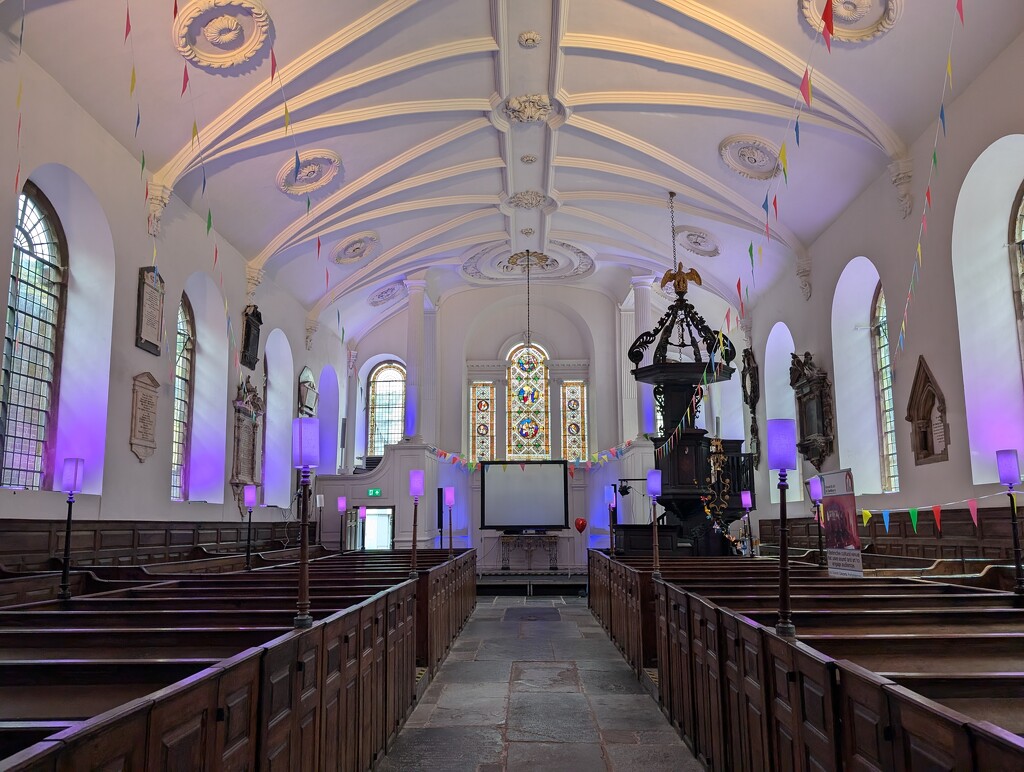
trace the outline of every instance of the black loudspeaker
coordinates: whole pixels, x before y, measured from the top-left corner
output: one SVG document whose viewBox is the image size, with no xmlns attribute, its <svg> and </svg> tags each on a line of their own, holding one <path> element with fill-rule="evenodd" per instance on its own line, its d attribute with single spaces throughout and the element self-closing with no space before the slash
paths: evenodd
<svg viewBox="0 0 1024 772">
<path fill-rule="evenodd" d="M 437 527 L 440 532 L 444 532 L 445 515 L 444 508 L 444 491 L 443 487 L 437 487 Z"/>
</svg>

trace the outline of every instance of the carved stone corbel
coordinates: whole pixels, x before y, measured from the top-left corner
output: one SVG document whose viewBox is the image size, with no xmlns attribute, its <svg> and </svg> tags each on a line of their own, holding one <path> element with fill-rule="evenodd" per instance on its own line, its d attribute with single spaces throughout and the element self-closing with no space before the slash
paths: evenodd
<svg viewBox="0 0 1024 772">
<path fill-rule="evenodd" d="M 812 262 L 810 256 L 806 254 L 802 254 L 798 258 L 796 273 L 799 281 L 801 291 L 806 301 L 809 300 L 812 294 L 811 275 Z"/>
<path fill-rule="evenodd" d="M 307 319 L 305 327 L 305 346 L 307 351 L 312 351 L 313 339 L 315 334 L 319 327 L 319 321 Z"/>
<path fill-rule="evenodd" d="M 347 373 L 350 377 L 354 374 L 359 352 L 350 348 L 347 352 Z"/>
<path fill-rule="evenodd" d="M 150 183 L 148 190 L 148 198 L 147 200 L 149 212 L 148 217 L 148 232 L 152 237 L 156 237 L 160 234 L 162 214 L 169 202 L 172 191 L 170 187 L 154 183 Z"/>
<path fill-rule="evenodd" d="M 894 161 L 887 166 L 891 182 L 896 189 L 899 207 L 903 218 L 907 218 L 913 209 L 913 196 L 911 190 L 911 185 L 913 177 L 912 163 L 910 159 L 905 158 Z"/>
<path fill-rule="evenodd" d="M 251 265 L 246 265 L 246 276 L 247 288 L 246 292 L 249 305 L 255 305 L 255 291 L 262 282 L 265 276 L 265 271 L 261 268 Z"/>
</svg>

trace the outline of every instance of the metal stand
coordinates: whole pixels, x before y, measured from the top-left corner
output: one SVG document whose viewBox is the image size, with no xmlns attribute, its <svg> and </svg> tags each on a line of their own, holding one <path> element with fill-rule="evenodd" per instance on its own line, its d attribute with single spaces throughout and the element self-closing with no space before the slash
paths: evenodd
<svg viewBox="0 0 1024 772">
<path fill-rule="evenodd" d="M 1014 592 L 1019 595 L 1024 595 L 1024 569 L 1022 569 L 1022 551 L 1020 539 L 1016 502 L 1013 492 L 1013 487 L 1011 484 L 1008 488 L 1008 496 L 1010 500 L 1012 533 L 1015 565 L 1015 575 L 1016 579 L 1015 583 Z M 69 528 L 70 526 L 70 504 L 69 506 Z"/>
<path fill-rule="evenodd" d="M 453 559 L 453 532 L 452 509 L 450 505 L 448 508 L 449 534 L 448 545 L 448 559 Z"/>
<path fill-rule="evenodd" d="M 776 633 L 781 636 L 795 637 L 795 627 L 792 622 L 789 577 L 788 548 L 788 536 L 789 530 L 787 521 L 786 498 L 788 488 L 787 479 L 787 471 L 783 468 L 779 473 L 779 480 L 778 487 L 780 494 L 780 559 L 779 573 L 780 581 L 779 604 L 779 617 L 776 627 Z"/>
<path fill-rule="evenodd" d="M 252 571 L 251 554 L 252 521 L 252 507 L 248 507 L 247 537 L 245 571 Z"/>
<path fill-rule="evenodd" d="M 75 500 L 73 492 L 69 492 L 67 500 L 67 510 L 66 529 L 64 545 L 64 551 L 61 581 L 57 599 L 70 601 L 71 597 L 69 572 L 70 568 L 71 537 L 72 531 L 72 519 L 73 505 Z M 1018 551 L 1018 565 L 1019 563 L 1019 549 Z"/>
<path fill-rule="evenodd" d="M 827 563 L 824 550 L 822 522 L 821 501 L 815 502 L 815 514 L 817 527 L 818 557 L 818 567 L 825 567 Z"/>
<path fill-rule="evenodd" d="M 297 609 L 298 613 L 294 619 L 294 628 L 310 628 L 312 624 L 312 618 L 309 613 L 310 603 L 309 576 L 309 536 L 308 531 L 310 480 L 310 471 L 308 467 L 303 467 L 301 471 L 300 520 L 300 564 Z"/>
<path fill-rule="evenodd" d="M 652 534 L 653 556 L 653 565 L 652 578 L 661 579 L 657 521 L 656 512 L 657 502 L 652 496 Z"/>
<path fill-rule="evenodd" d="M 414 508 L 412 532 L 411 557 L 411 568 L 409 576 L 412 580 L 418 578 L 417 561 L 417 543 L 418 521 L 418 496 L 414 498 Z"/>
<path fill-rule="evenodd" d="M 609 530 L 610 534 L 609 539 L 609 551 L 611 556 L 614 557 L 616 553 L 615 548 L 615 528 L 617 524 L 617 507 L 613 505 L 609 505 Z"/>
</svg>

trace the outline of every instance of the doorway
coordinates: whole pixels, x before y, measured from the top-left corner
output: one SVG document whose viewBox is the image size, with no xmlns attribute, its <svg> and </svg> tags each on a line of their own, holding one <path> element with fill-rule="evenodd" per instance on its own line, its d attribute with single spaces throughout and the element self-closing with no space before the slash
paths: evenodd
<svg viewBox="0 0 1024 772">
<path fill-rule="evenodd" d="M 366 512 L 364 543 L 366 550 L 389 550 L 393 549 L 394 533 L 394 507 L 367 507 Z"/>
</svg>

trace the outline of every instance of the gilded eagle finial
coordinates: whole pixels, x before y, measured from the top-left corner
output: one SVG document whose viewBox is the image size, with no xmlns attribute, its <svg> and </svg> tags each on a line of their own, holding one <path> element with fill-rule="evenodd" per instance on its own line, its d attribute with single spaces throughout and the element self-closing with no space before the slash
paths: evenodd
<svg viewBox="0 0 1024 772">
<path fill-rule="evenodd" d="M 661 280 L 660 287 L 663 289 L 667 284 L 671 283 L 676 294 L 684 294 L 687 290 L 689 281 L 694 282 L 697 286 L 702 286 L 702 281 L 698 272 L 693 268 L 684 271 L 681 261 L 676 268 L 666 271 Z"/>
</svg>

